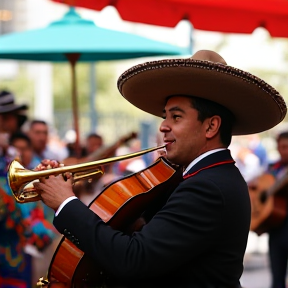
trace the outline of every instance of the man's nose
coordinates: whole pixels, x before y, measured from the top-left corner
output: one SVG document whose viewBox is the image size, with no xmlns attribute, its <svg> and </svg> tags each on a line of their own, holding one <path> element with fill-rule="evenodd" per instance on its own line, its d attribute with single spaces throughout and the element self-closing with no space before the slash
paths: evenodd
<svg viewBox="0 0 288 288">
<path fill-rule="evenodd" d="M 168 124 L 166 120 L 167 119 L 163 120 L 160 126 L 160 129 L 159 127 L 160 132 L 166 132 L 171 130 L 171 129 Z"/>
</svg>

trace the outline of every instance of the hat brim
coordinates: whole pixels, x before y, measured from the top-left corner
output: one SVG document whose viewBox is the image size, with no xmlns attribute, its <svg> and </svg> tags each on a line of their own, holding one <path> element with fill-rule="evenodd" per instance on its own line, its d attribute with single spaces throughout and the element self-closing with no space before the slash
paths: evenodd
<svg viewBox="0 0 288 288">
<path fill-rule="evenodd" d="M 9 104 L 11 105 L 6 105 L 0 106 L 0 114 L 6 113 L 13 112 L 21 110 L 27 110 L 28 108 L 29 107 L 25 104 L 21 105 Z"/>
<path fill-rule="evenodd" d="M 287 109 L 283 98 L 274 88 L 259 78 L 249 73 L 230 66 L 212 62 L 189 59 L 170 59 L 164 60 L 149 62 L 135 66 L 123 73 L 118 80 L 118 88 L 121 94 L 131 103 L 135 106 L 151 114 L 161 117 L 168 97 L 175 95 L 183 95 L 199 97 L 219 103 L 231 111 L 234 115 L 236 121 L 232 131 L 233 135 L 241 135 L 257 133 L 270 129 L 282 121 L 286 115 Z"/>
</svg>

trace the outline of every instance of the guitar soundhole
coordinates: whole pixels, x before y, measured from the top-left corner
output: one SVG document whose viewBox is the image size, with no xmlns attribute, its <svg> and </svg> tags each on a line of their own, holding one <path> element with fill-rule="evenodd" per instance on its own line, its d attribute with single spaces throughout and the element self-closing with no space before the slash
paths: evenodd
<svg viewBox="0 0 288 288">
<path fill-rule="evenodd" d="M 263 204 L 267 201 L 268 197 L 267 192 L 265 191 L 261 193 L 260 198 L 260 202 Z"/>
</svg>

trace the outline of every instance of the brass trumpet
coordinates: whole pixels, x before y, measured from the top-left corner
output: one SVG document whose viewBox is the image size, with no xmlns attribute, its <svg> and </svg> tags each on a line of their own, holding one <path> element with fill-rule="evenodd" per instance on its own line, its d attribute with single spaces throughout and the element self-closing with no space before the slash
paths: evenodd
<svg viewBox="0 0 288 288">
<path fill-rule="evenodd" d="M 17 202 L 21 203 L 32 202 L 40 200 L 40 196 L 34 188 L 33 183 L 35 181 L 39 181 L 40 178 L 44 177 L 48 177 L 51 175 L 63 175 L 67 172 L 71 173 L 74 183 L 79 180 L 89 178 L 94 175 L 104 173 L 100 166 L 107 164 L 136 157 L 163 148 L 167 145 L 163 145 L 152 148 L 145 149 L 138 152 L 133 153 L 115 157 L 108 158 L 90 162 L 74 165 L 39 171 L 35 171 L 24 168 L 17 160 L 13 160 L 10 164 L 8 170 L 8 174 L 7 176 L 9 185 Z"/>
</svg>

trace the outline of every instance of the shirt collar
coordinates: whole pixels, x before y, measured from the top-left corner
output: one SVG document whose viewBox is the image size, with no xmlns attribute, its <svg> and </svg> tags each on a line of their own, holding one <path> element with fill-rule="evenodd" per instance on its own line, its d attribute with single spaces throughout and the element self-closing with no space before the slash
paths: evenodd
<svg viewBox="0 0 288 288">
<path fill-rule="evenodd" d="M 206 152 L 202 154 L 193 160 L 187 167 L 183 173 L 183 176 L 197 163 L 204 158 L 211 154 L 215 153 L 219 151 L 226 150 L 226 148 L 217 148 L 219 149 L 214 149 Z"/>
</svg>

